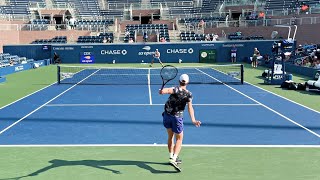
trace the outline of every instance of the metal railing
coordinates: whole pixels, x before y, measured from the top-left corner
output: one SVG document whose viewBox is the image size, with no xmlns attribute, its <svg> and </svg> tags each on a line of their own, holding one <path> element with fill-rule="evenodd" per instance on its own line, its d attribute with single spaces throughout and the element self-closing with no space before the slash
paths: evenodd
<svg viewBox="0 0 320 180">
<path fill-rule="evenodd" d="M 119 10 L 128 9 L 131 7 L 133 7 L 133 9 L 138 9 L 142 10 L 147 9 L 158 9 L 162 6 L 164 8 L 174 6 L 178 7 L 193 6 L 193 1 L 178 1 L 174 2 L 154 2 L 146 4 L 136 3 L 107 3 L 106 5 L 107 9 Z"/>
<path fill-rule="evenodd" d="M 294 18 L 274 19 L 269 19 L 249 20 L 237 20 L 217 21 L 211 21 L 205 22 L 205 28 L 209 28 L 228 27 L 245 27 L 264 26 L 287 25 L 294 25 L 313 24 L 320 24 L 320 17 L 304 17 L 302 18 Z M 182 23 L 187 27 L 188 27 L 192 26 L 197 27 L 199 22 L 191 22 L 189 23 Z"/>
<path fill-rule="evenodd" d="M 64 24 L 20 24 L 0 24 L 0 30 L 3 31 L 38 31 L 55 30 L 59 31 L 60 30 L 69 30 L 70 28 L 68 25 Z M 78 30 L 88 31 L 97 32 L 109 32 L 109 26 L 105 25 L 77 25 L 75 29 Z"/>
<path fill-rule="evenodd" d="M 62 3 L 48 4 L 41 2 L 30 2 L 29 5 L 30 10 L 31 8 L 38 9 L 68 9 L 75 8 L 75 5 L 72 3 Z"/>
</svg>

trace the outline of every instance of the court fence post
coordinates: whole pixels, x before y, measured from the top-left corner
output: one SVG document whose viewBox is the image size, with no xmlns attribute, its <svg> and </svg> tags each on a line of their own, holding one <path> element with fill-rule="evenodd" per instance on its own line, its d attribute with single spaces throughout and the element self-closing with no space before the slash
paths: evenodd
<svg viewBox="0 0 320 180">
<path fill-rule="evenodd" d="M 244 66 L 245 65 L 241 64 L 241 84 L 245 83 L 244 82 Z"/>
<path fill-rule="evenodd" d="M 57 66 L 57 83 L 60 84 L 60 66 Z"/>
</svg>

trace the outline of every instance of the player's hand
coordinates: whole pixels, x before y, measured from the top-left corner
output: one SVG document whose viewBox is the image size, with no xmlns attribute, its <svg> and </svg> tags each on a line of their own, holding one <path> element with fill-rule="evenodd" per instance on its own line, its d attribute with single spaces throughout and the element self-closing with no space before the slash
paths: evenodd
<svg viewBox="0 0 320 180">
<path fill-rule="evenodd" d="M 197 120 L 192 122 L 196 127 L 200 127 L 201 123 L 202 122 Z"/>
<path fill-rule="evenodd" d="M 159 94 L 164 94 L 164 93 L 163 89 L 159 89 Z"/>
</svg>

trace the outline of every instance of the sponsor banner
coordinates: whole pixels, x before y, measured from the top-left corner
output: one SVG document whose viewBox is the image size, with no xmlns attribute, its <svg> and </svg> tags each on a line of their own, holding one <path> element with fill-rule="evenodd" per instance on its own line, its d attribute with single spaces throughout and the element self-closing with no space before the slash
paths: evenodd
<svg viewBox="0 0 320 180">
<path fill-rule="evenodd" d="M 2 76 L 14 73 L 23 71 L 31 69 L 36 67 L 37 66 L 38 67 L 48 65 L 50 64 L 48 62 L 51 60 L 38 60 L 40 61 L 36 61 L 24 64 L 14 65 L 16 66 L 11 66 L 0 68 L 0 76 Z M 38 65 L 35 66 L 35 64 L 36 64 Z"/>
<path fill-rule="evenodd" d="M 92 52 L 83 52 L 80 57 L 80 63 L 85 64 L 91 64 L 95 63 L 95 58 Z"/>
</svg>

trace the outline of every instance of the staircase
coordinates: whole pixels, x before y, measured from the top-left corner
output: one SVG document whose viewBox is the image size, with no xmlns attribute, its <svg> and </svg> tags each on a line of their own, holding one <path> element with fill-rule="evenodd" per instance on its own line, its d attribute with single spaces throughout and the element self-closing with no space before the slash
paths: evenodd
<svg viewBox="0 0 320 180">
<path fill-rule="evenodd" d="M 180 42 L 180 31 L 176 30 L 169 30 L 170 43 L 171 42 Z"/>
<path fill-rule="evenodd" d="M 164 6 L 161 12 L 160 11 L 161 15 L 161 20 L 169 20 L 170 18 L 170 13 L 169 8 L 165 7 Z"/>
</svg>

